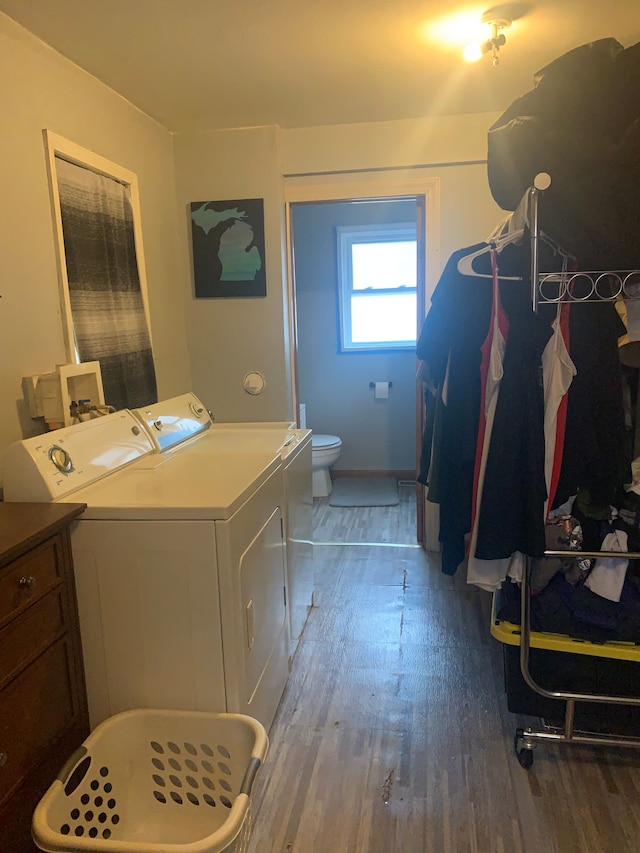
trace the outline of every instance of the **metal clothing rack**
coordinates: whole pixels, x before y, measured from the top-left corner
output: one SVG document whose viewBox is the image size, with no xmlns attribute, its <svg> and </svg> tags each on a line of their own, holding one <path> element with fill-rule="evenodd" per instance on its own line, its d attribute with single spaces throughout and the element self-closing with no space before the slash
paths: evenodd
<svg viewBox="0 0 640 853">
<path fill-rule="evenodd" d="M 503 642 L 509 642 L 520 647 L 520 667 L 522 678 L 529 688 L 547 699 L 563 700 L 566 704 L 563 727 L 547 725 L 540 729 L 517 727 L 514 738 L 514 748 L 520 764 L 527 769 L 533 764 L 533 750 L 537 743 L 547 741 L 575 744 L 602 745 L 640 749 L 640 737 L 618 736 L 610 734 L 582 731 L 574 727 L 576 702 L 622 705 L 640 707 L 640 696 L 636 697 L 546 689 L 536 682 L 530 671 L 530 656 L 532 645 L 539 648 L 551 648 L 559 651 L 584 653 L 592 643 L 556 637 L 554 642 L 546 642 L 545 634 L 531 631 L 531 593 L 532 559 L 526 556 L 524 574 L 521 586 L 521 624 L 518 629 L 513 625 L 509 639 L 499 632 L 495 615 L 492 619 L 492 633 Z M 540 233 L 538 209 L 539 194 L 550 186 L 552 180 L 545 172 L 537 176 L 529 191 L 529 222 L 531 234 L 531 279 L 533 311 L 537 312 L 540 303 L 565 300 L 583 302 L 614 301 L 621 295 L 631 298 L 640 296 L 629 291 L 630 284 L 640 285 L 640 271 L 609 272 L 605 271 L 572 273 L 539 273 L 539 247 Z M 640 645 L 595 643 L 591 653 L 600 657 L 634 660 L 640 663 Z M 579 559 L 614 558 L 640 559 L 640 553 L 599 551 L 595 552 L 546 550 L 543 556 Z M 571 281 L 576 277 L 591 283 L 591 287 L 579 297 L 572 297 Z"/>
</svg>

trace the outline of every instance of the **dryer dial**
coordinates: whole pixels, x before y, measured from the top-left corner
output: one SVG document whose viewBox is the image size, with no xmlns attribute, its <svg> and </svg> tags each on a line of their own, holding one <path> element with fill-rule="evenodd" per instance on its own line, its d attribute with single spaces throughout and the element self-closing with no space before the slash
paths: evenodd
<svg viewBox="0 0 640 853">
<path fill-rule="evenodd" d="M 54 445 L 49 449 L 48 454 L 49 458 L 60 472 L 65 473 L 69 473 L 73 470 L 73 466 L 71 457 L 67 451 L 58 445 Z"/>
</svg>

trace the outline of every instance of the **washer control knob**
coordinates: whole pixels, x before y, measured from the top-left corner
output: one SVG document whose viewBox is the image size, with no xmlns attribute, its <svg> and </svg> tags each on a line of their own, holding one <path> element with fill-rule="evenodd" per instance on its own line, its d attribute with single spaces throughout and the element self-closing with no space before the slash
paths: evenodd
<svg viewBox="0 0 640 853">
<path fill-rule="evenodd" d="M 50 459 L 58 470 L 63 473 L 68 473 L 73 470 L 73 466 L 71 458 L 68 452 L 64 449 L 57 445 L 53 445 L 50 449 L 48 453 Z"/>
<path fill-rule="evenodd" d="M 156 430 L 161 431 L 163 426 L 162 421 L 159 419 L 155 421 L 154 420 L 153 425 Z"/>
<path fill-rule="evenodd" d="M 202 406 L 200 406 L 193 402 L 189 403 L 189 408 L 196 418 L 201 418 L 205 413 L 205 408 Z"/>
</svg>

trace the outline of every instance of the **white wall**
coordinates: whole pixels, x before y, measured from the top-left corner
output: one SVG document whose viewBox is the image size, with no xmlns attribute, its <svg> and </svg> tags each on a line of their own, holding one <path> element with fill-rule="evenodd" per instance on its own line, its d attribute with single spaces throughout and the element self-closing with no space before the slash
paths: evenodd
<svg viewBox="0 0 640 853">
<path fill-rule="evenodd" d="M 292 417 L 288 352 L 283 244 L 284 230 L 282 183 L 278 152 L 278 128 L 268 127 L 197 134 L 180 134 L 175 137 L 175 158 L 177 199 L 184 289 L 193 390 L 221 421 L 285 420 Z M 228 201 L 248 198 L 264 198 L 267 296 L 262 298 L 195 298 L 191 269 L 191 240 L 189 204 L 196 201 Z M 246 393 L 241 382 L 249 371 L 258 371 L 266 377 L 266 388 L 262 394 L 253 396 Z"/>
<path fill-rule="evenodd" d="M 420 167 L 425 164 L 448 164 L 487 159 L 487 132 L 492 123 L 499 118 L 500 113 L 480 113 L 471 115 L 402 120 L 376 123 L 289 129 L 282 132 L 282 162 L 285 175 L 293 175 L 367 169 Z"/>
<path fill-rule="evenodd" d="M 42 132 L 45 127 L 137 173 L 139 179 L 142 226 L 149 291 L 150 310 L 159 395 L 166 398 L 189 388 L 189 364 L 185 341 L 184 310 L 178 258 L 172 138 L 165 129 L 0 13 L 0 113 L 3 118 L 3 132 L 0 136 L 0 266 L 0 459 L 9 442 L 42 430 L 41 423 L 30 419 L 22 403 L 21 377 L 51 370 L 66 361 L 59 305 L 52 218 Z"/>
<path fill-rule="evenodd" d="M 438 270 L 453 249 L 486 237 L 502 214 L 490 196 L 486 175 L 486 132 L 498 114 L 285 130 L 275 127 L 240 129 L 197 134 L 178 134 L 174 142 L 178 213 L 182 271 L 189 277 L 184 286 L 189 348 L 192 367 L 192 387 L 221 421 L 285 419 L 293 417 L 289 367 L 289 319 L 287 315 L 284 210 L 284 186 L 321 184 L 362 180 L 364 186 L 374 180 L 417 179 L 434 175 L 442 178 L 440 261 Z M 265 199 L 265 222 L 267 295 L 266 299 L 194 299 L 191 272 L 189 205 L 191 201 L 226 200 L 258 197 Z M 268 381 L 264 394 L 253 398 L 242 389 L 242 377 L 250 370 L 262 371 Z"/>
<path fill-rule="evenodd" d="M 442 268 L 452 251 L 487 237 L 495 225 L 505 214 L 492 199 L 486 174 L 487 132 L 492 123 L 500 116 L 497 112 L 470 115 L 315 128 L 304 128 L 281 131 L 282 164 L 286 187 L 294 189 L 298 198 L 303 187 L 311 199 L 314 186 L 324 193 L 329 186 L 341 194 L 345 185 L 353 190 L 360 185 L 365 196 L 381 186 L 397 183 L 408 185 L 435 177 L 440 181 L 439 239 L 437 273 Z"/>
</svg>

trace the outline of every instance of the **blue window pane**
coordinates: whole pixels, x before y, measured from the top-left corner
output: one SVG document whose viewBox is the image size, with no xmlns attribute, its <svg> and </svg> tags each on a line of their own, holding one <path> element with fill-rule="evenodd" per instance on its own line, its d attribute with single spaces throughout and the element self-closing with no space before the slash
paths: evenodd
<svg viewBox="0 0 640 853">
<path fill-rule="evenodd" d="M 352 248 L 352 290 L 375 289 L 384 289 L 400 287 L 416 288 L 416 241 L 387 241 L 385 242 L 375 242 L 353 243 Z"/>
<path fill-rule="evenodd" d="M 396 343 L 411 344 L 416 342 L 416 315 L 417 309 L 415 292 L 406 294 L 362 295 L 351 297 L 351 339 L 353 344 L 374 343 Z"/>
</svg>

